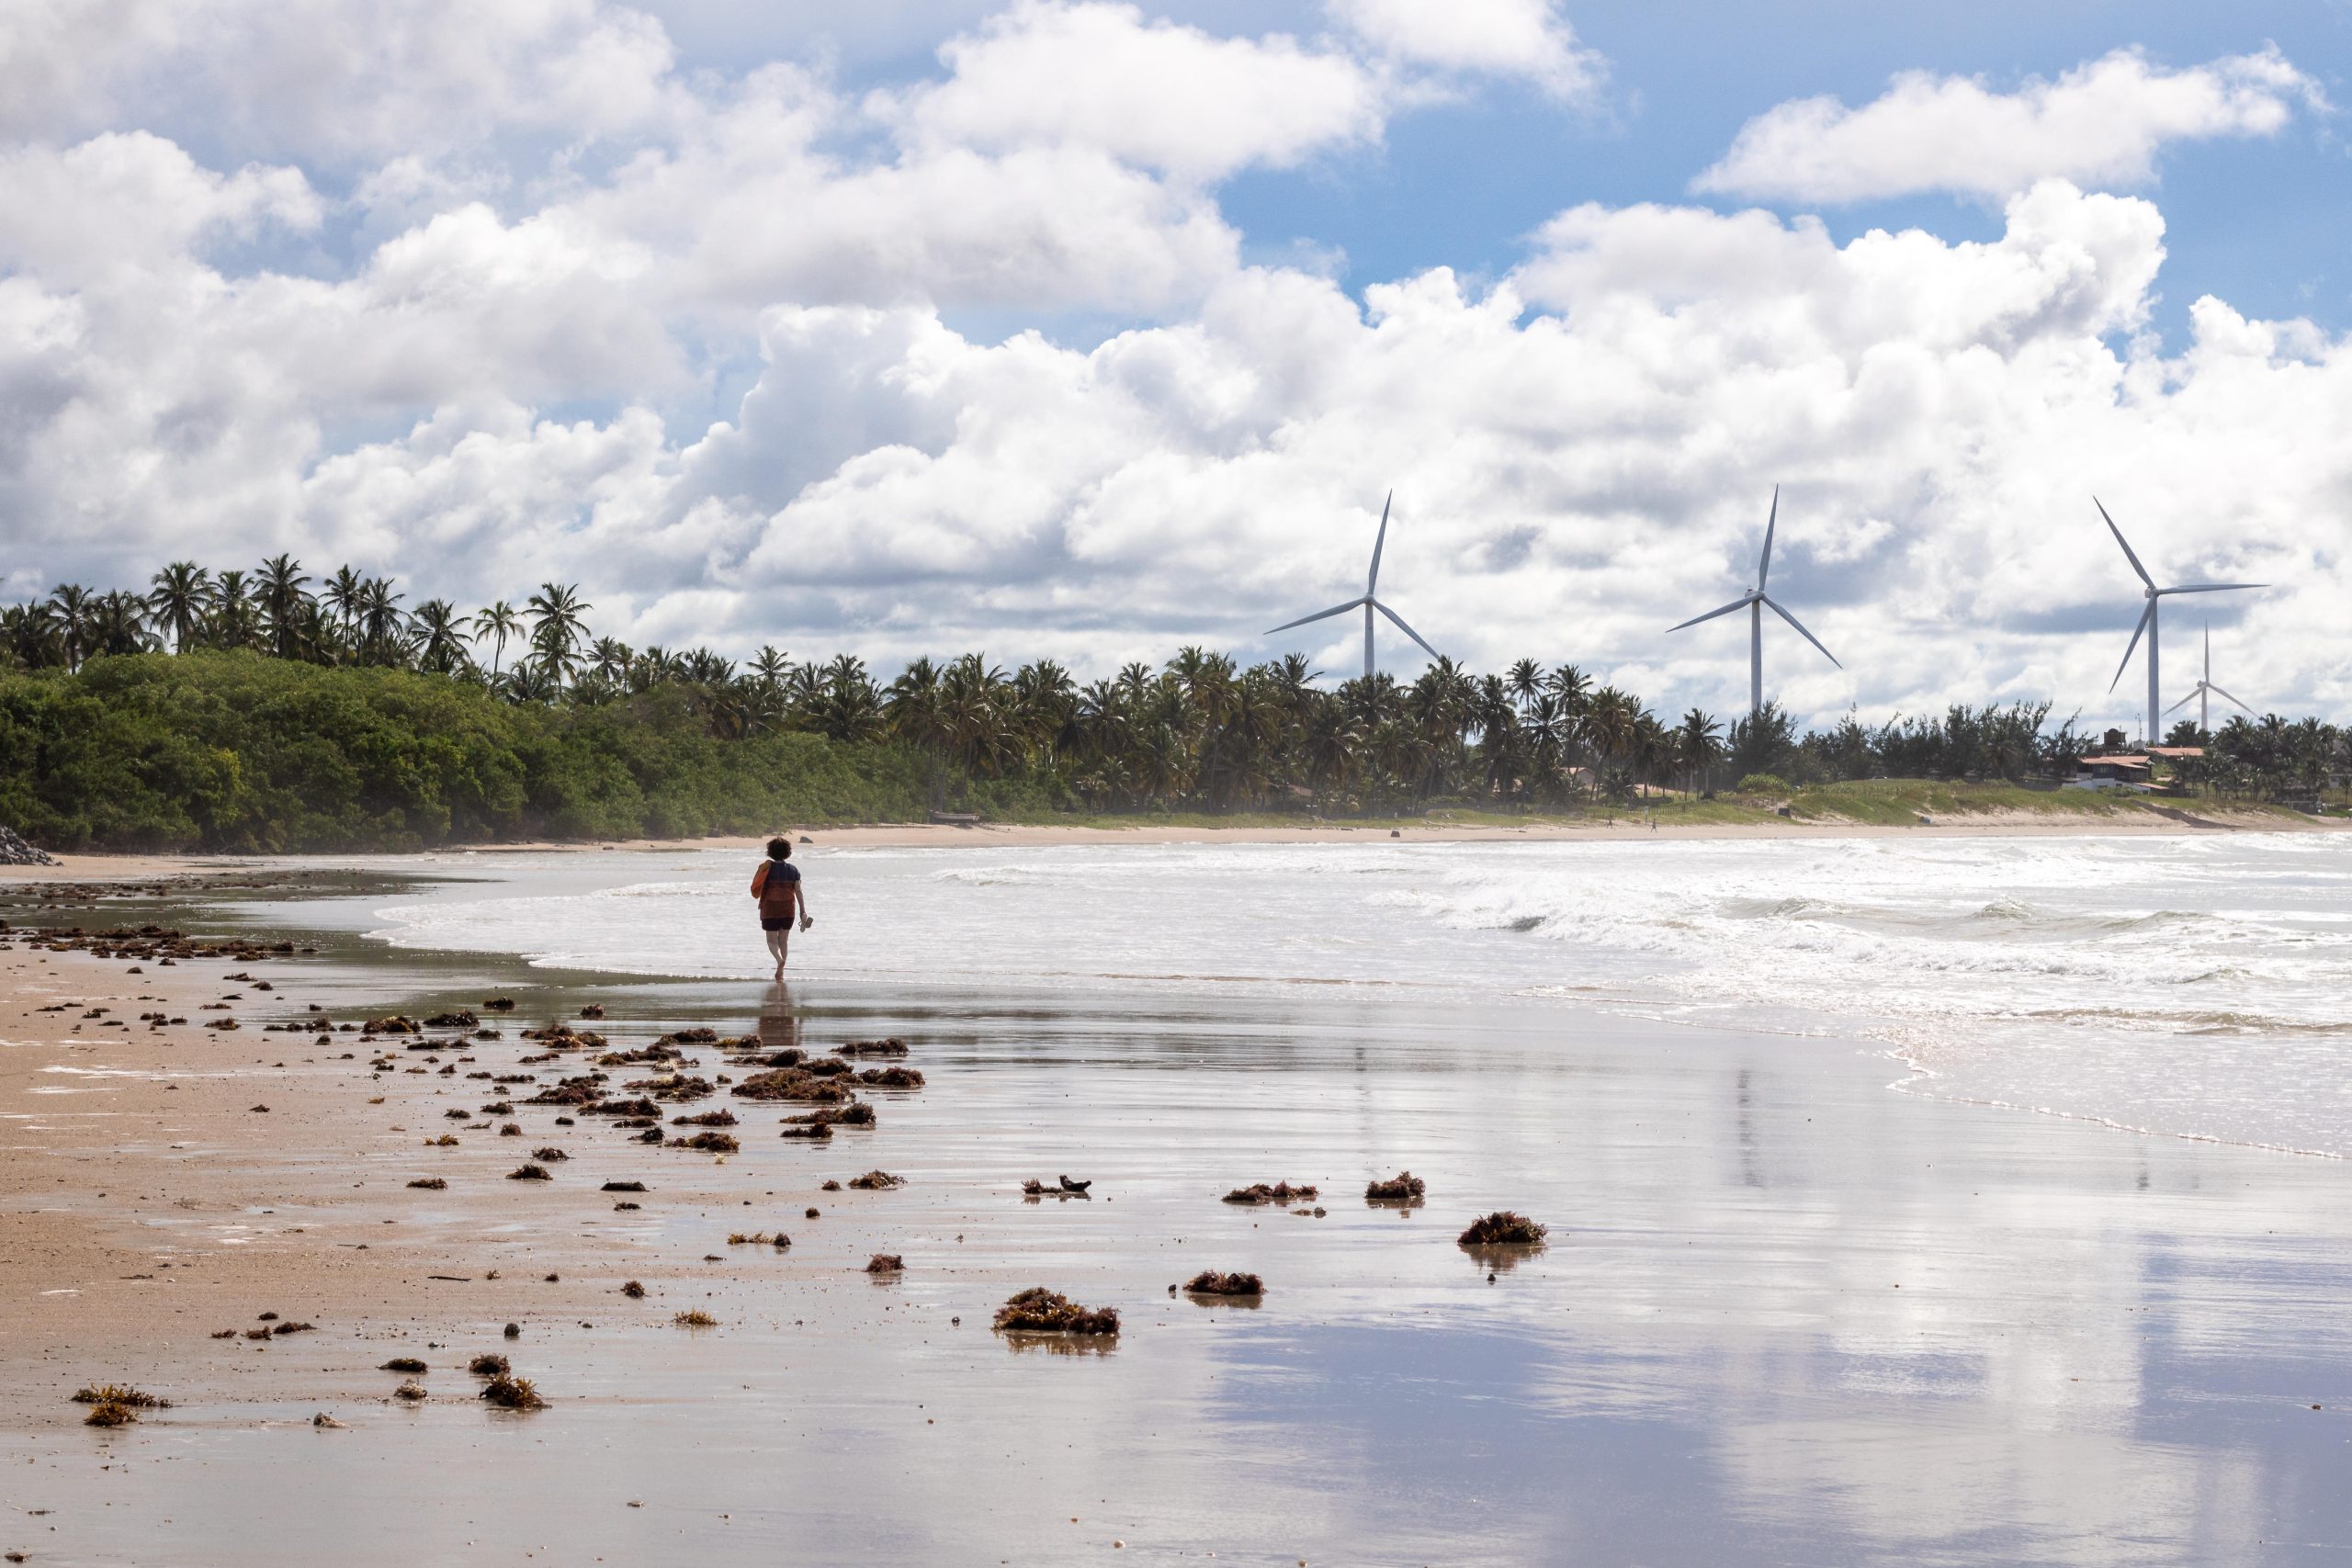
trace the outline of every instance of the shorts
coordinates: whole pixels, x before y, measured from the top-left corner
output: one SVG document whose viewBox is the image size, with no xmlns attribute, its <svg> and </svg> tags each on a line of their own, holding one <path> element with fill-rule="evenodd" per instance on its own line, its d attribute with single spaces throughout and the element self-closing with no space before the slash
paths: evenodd
<svg viewBox="0 0 2352 1568">
<path fill-rule="evenodd" d="M 768 918 L 763 917 L 761 920 L 762 929 L 766 931 L 790 931 L 794 922 L 788 918 Z"/>
</svg>

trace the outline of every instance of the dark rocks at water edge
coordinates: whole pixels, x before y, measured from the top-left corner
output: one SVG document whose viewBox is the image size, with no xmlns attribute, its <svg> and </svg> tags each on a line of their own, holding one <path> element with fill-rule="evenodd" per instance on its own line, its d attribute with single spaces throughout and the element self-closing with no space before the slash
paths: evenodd
<svg viewBox="0 0 2352 1568">
<path fill-rule="evenodd" d="M 53 866 L 60 863 L 55 858 L 29 844 L 12 829 L 0 825 L 0 864 Z"/>
</svg>

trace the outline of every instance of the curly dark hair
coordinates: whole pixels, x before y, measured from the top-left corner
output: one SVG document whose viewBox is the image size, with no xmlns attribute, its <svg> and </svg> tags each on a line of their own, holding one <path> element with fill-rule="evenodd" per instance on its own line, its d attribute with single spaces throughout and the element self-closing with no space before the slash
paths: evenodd
<svg viewBox="0 0 2352 1568">
<path fill-rule="evenodd" d="M 789 860 L 792 851 L 791 840 L 786 837 L 780 836 L 772 839 L 767 842 L 766 851 L 769 859 L 775 861 Z"/>
</svg>

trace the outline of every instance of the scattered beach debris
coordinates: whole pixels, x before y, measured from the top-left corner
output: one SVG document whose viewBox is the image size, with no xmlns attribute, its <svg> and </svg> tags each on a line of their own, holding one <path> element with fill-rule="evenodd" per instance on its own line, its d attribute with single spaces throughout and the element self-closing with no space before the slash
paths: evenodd
<svg viewBox="0 0 2352 1568">
<path fill-rule="evenodd" d="M 644 1192 L 650 1190 L 642 1180 L 608 1180 L 602 1185 L 601 1190 L 608 1192 Z"/>
<path fill-rule="evenodd" d="M 1467 1247 L 1515 1246 L 1532 1246 L 1541 1243 L 1548 1233 L 1548 1227 L 1513 1211 L 1496 1211 L 1473 1222 L 1459 1236 L 1458 1245 Z"/>
<path fill-rule="evenodd" d="M 901 1255 L 874 1254 L 863 1270 L 869 1274 L 890 1274 L 903 1271 L 905 1266 Z"/>
<path fill-rule="evenodd" d="M 635 1211 L 641 1209 L 641 1205 L 633 1201 L 624 1201 L 616 1203 L 614 1207 L 616 1212 Z"/>
<path fill-rule="evenodd" d="M 701 1310 L 695 1309 L 673 1314 L 673 1324 L 676 1326 L 694 1328 L 716 1326 L 718 1320 Z"/>
<path fill-rule="evenodd" d="M 1022 1333 L 1064 1333 L 1075 1335 L 1116 1335 L 1119 1331 L 1119 1315 L 1115 1308 L 1087 1309 L 1071 1301 L 1068 1296 L 1041 1286 L 1026 1289 L 1011 1297 L 996 1313 L 993 1325 L 997 1330 Z"/>
<path fill-rule="evenodd" d="M 503 1371 L 481 1389 L 478 1398 L 502 1408 L 530 1411 L 545 1408 L 545 1402 L 531 1379 L 514 1376 Z"/>
<path fill-rule="evenodd" d="M 810 1220 L 820 1219 L 820 1211 L 817 1207 L 811 1206 L 805 1210 L 804 1218 Z"/>
<path fill-rule="evenodd" d="M 820 1191 L 837 1191 L 842 1190 L 842 1184 L 836 1179 L 829 1179 L 820 1184 Z"/>
<path fill-rule="evenodd" d="M 485 999 L 481 1005 L 483 1010 L 491 1011 L 509 1011 L 514 1010 L 516 1004 L 512 998 L 501 997 Z"/>
<path fill-rule="evenodd" d="M 1242 1205 L 1286 1204 L 1301 1201 L 1312 1202 L 1318 1196 L 1318 1188 L 1311 1184 L 1294 1184 L 1283 1181 L 1271 1184 L 1261 1182 L 1229 1191 L 1222 1200 L 1225 1203 Z"/>
<path fill-rule="evenodd" d="M 669 1147 L 718 1154 L 731 1154 L 740 1151 L 740 1142 L 733 1134 L 715 1131 L 704 1131 L 687 1137 L 671 1141 Z"/>
<path fill-rule="evenodd" d="M 107 1403 L 95 1405 L 85 1418 L 85 1425 L 104 1427 L 112 1427 L 135 1423 L 139 1418 L 136 1408 L 119 1404 Z"/>
<path fill-rule="evenodd" d="M 873 1169 L 850 1180 L 847 1185 L 852 1189 L 865 1190 L 887 1190 L 896 1189 L 906 1185 L 906 1179 L 879 1169 Z"/>
<path fill-rule="evenodd" d="M 924 1075 L 918 1069 L 899 1066 L 878 1068 L 865 1068 L 854 1075 L 861 1085 L 885 1089 L 919 1089 L 925 1086 Z"/>
<path fill-rule="evenodd" d="M 1368 1201 L 1385 1202 L 1419 1201 L 1425 1197 L 1426 1181 L 1404 1170 L 1395 1177 L 1385 1180 L 1375 1179 L 1367 1184 L 1365 1197 Z"/>
<path fill-rule="evenodd" d="M 886 1039 L 848 1043 L 836 1048 L 836 1054 L 844 1057 L 905 1057 L 909 1053 L 907 1043 L 897 1036 Z"/>
<path fill-rule="evenodd" d="M 311 1424 L 315 1428 L 325 1429 L 344 1429 L 345 1424 L 322 1411 L 314 1415 Z"/>
<path fill-rule="evenodd" d="M 474 1358 L 469 1362 L 468 1372 L 480 1377 L 494 1377 L 503 1375 L 512 1370 L 509 1359 L 501 1354 L 484 1353 Z"/>
<path fill-rule="evenodd" d="M 829 1122 L 814 1122 L 802 1124 L 786 1124 L 781 1127 L 779 1135 L 783 1138 L 824 1141 L 832 1137 L 832 1124 Z"/>
<path fill-rule="evenodd" d="M 550 1173 L 542 1166 L 533 1163 L 526 1163 L 508 1174 L 508 1179 L 522 1180 L 551 1180 Z"/>
<path fill-rule="evenodd" d="M 446 1190 L 447 1186 L 447 1179 L 436 1177 L 428 1177 L 410 1180 L 406 1185 L 410 1189 L 435 1190 Z"/>
<path fill-rule="evenodd" d="M 170 1407 L 170 1402 L 150 1394 L 131 1385 L 107 1383 L 82 1387 L 72 1397 L 73 1402 L 96 1406 L 119 1405 L 132 1409 L 158 1409 Z"/>
<path fill-rule="evenodd" d="M 397 1357 L 382 1364 L 379 1370 L 404 1374 L 422 1374 L 429 1370 L 427 1364 L 420 1359 L 410 1357 Z"/>
<path fill-rule="evenodd" d="M 538 1161 L 553 1163 L 568 1160 L 571 1156 L 560 1147 L 548 1146 L 533 1150 L 533 1158 Z"/>
<path fill-rule="evenodd" d="M 424 1386 L 413 1381 L 404 1381 L 394 1389 L 392 1397 L 406 1402 L 423 1402 L 430 1396 Z"/>
<path fill-rule="evenodd" d="M 1184 1283 L 1183 1290 L 1189 1294 L 1230 1297 L 1256 1297 L 1264 1294 L 1262 1280 L 1258 1274 L 1247 1272 L 1224 1272 L 1204 1269 Z"/>
<path fill-rule="evenodd" d="M 601 1003 L 590 1003 L 582 1007 L 578 1016 L 583 1020 L 603 1020 L 605 1016 L 605 1009 Z"/>
<path fill-rule="evenodd" d="M 277 1324 L 272 1331 L 277 1336 L 286 1336 L 300 1333 L 314 1331 L 315 1325 L 308 1322 L 291 1321 L 283 1321 Z"/>
<path fill-rule="evenodd" d="M 511 1321 L 504 1325 L 503 1332 L 503 1337 L 511 1340 L 519 1339 L 521 1333 L 519 1324 Z"/>
<path fill-rule="evenodd" d="M 621 1287 L 621 1293 L 631 1299 L 641 1299 L 646 1293 L 645 1288 L 639 1280 L 630 1280 Z"/>
<path fill-rule="evenodd" d="M 1073 1194 L 1084 1194 L 1090 1190 L 1092 1183 L 1091 1178 L 1084 1181 L 1075 1180 L 1065 1174 L 1057 1176 L 1058 1188 L 1061 1191 Z"/>
</svg>

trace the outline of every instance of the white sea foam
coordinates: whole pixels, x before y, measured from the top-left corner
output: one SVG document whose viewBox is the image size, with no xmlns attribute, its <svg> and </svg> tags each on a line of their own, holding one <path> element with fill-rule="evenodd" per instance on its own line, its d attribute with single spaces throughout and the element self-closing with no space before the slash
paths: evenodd
<svg viewBox="0 0 2352 1568">
<path fill-rule="evenodd" d="M 1912 838 L 1479 844 L 1197 845 L 817 852 L 803 859 L 817 930 L 795 940 L 796 968 L 923 985 L 1331 982 L 1425 987 L 1603 1006 L 1687 1022 L 1871 1038 L 1917 1066 L 1922 1090 L 2101 1119 L 2127 1126 L 2344 1155 L 2352 1144 L 2352 840 L 2330 835 L 2218 835 L 2198 838 Z M 589 855 L 468 868 L 499 880 L 442 889 L 377 910 L 384 938 L 405 945 L 521 953 L 540 963 L 652 974 L 756 977 L 765 971 L 740 854 L 665 856 L 654 881 L 641 855 Z"/>
</svg>

